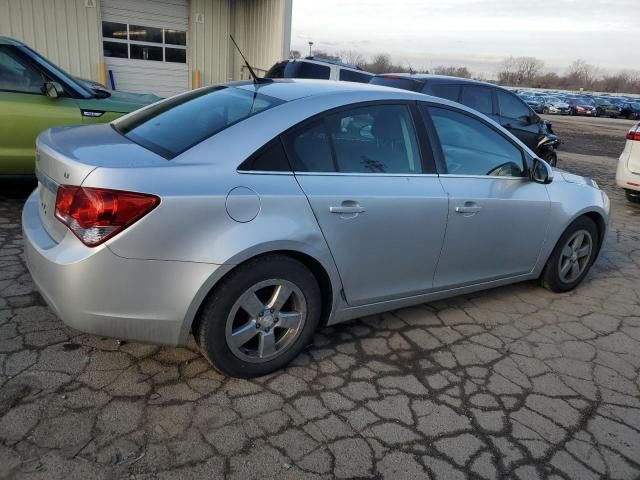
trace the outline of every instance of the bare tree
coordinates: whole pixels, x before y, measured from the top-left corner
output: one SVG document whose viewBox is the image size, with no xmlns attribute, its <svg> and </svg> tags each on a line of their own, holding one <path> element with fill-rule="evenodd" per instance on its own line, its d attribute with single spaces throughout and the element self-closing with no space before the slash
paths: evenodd
<svg viewBox="0 0 640 480">
<path fill-rule="evenodd" d="M 359 52 L 352 50 L 337 51 L 337 55 L 345 62 L 360 67 L 366 66 L 366 60 L 364 56 Z"/>
<path fill-rule="evenodd" d="M 471 78 L 472 74 L 470 70 L 466 67 L 444 66 L 437 66 L 433 68 L 432 73 L 439 75 L 443 75 L 456 77 L 467 78 Z"/>
<path fill-rule="evenodd" d="M 294 59 L 298 59 L 301 58 L 301 54 L 299 50 L 291 50 L 290 53 L 290 58 Z"/>
<path fill-rule="evenodd" d="M 367 69 L 373 73 L 387 73 L 392 71 L 391 68 L 392 64 L 390 56 L 387 54 L 378 54 L 373 57 L 371 62 L 366 65 Z"/>
<path fill-rule="evenodd" d="M 591 89 L 593 86 L 596 79 L 601 75 L 601 70 L 597 67 L 589 64 L 585 61 L 581 59 L 578 59 L 571 64 L 567 77 L 568 77 L 569 81 L 573 83 L 574 88 L 580 88 Z"/>
<path fill-rule="evenodd" d="M 517 85 L 530 86 L 534 80 L 541 72 L 544 66 L 542 61 L 534 57 L 507 57 L 502 63 L 498 75 L 498 79 L 499 83 L 507 85 Z"/>
</svg>

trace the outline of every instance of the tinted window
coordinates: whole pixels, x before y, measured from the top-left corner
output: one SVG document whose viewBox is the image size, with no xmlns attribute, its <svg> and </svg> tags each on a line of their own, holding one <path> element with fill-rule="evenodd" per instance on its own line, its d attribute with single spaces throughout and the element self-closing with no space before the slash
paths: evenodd
<svg viewBox="0 0 640 480">
<path fill-rule="evenodd" d="M 121 133 L 133 141 L 167 158 L 172 158 L 205 139 L 246 118 L 283 103 L 281 100 L 261 94 L 230 87 L 209 87 L 171 98 L 116 121 L 113 125 Z"/>
<path fill-rule="evenodd" d="M 284 71 L 286 66 L 288 62 L 284 61 L 286 62 L 281 62 L 277 63 L 273 66 L 271 68 L 267 73 L 264 78 L 284 78 Z"/>
<path fill-rule="evenodd" d="M 368 74 L 351 70 L 344 69 L 340 69 L 339 76 L 339 80 L 364 83 L 368 83 L 372 76 Z"/>
<path fill-rule="evenodd" d="M 162 29 L 153 27 L 140 26 L 134 25 L 129 25 L 129 39 L 133 41 L 138 41 L 158 43 L 163 43 L 163 34 Z"/>
<path fill-rule="evenodd" d="M 295 171 L 304 172 L 335 172 L 334 162 L 328 133 L 323 120 L 316 120 L 316 121 L 294 130 L 285 135 L 284 139 L 287 149 L 287 153 Z"/>
<path fill-rule="evenodd" d="M 133 44 L 133 42 L 130 46 L 130 58 L 135 59 L 162 61 L 163 59 L 163 51 L 162 47 Z"/>
<path fill-rule="evenodd" d="M 431 88 L 432 93 L 436 96 L 458 102 L 460 93 L 460 85 L 442 84 L 434 84 Z"/>
<path fill-rule="evenodd" d="M 518 119 L 530 116 L 530 109 L 525 105 L 515 96 L 503 91 L 498 90 L 497 93 L 500 115 L 505 118 Z"/>
<path fill-rule="evenodd" d="M 464 86 L 463 90 L 461 103 L 484 114 L 489 115 L 493 113 L 492 97 L 490 88 L 482 86 Z"/>
<path fill-rule="evenodd" d="M 114 38 L 122 40 L 127 40 L 127 25 L 123 23 L 109 22 L 104 21 L 102 24 L 102 33 L 103 37 Z"/>
<path fill-rule="evenodd" d="M 403 105 L 377 105 L 354 108 L 327 115 L 323 121 L 317 121 L 305 128 L 286 136 L 287 149 L 296 171 L 355 173 L 386 173 L 409 174 L 422 173 L 422 166 L 415 132 L 409 108 Z"/>
<path fill-rule="evenodd" d="M 166 48 L 165 51 L 165 61 L 167 62 L 186 63 L 186 49 Z"/>
<path fill-rule="evenodd" d="M 5 90 L 28 93 L 42 93 L 42 89 L 46 80 L 42 73 L 18 55 L 17 52 L 10 47 L 4 47 L 0 46 L 0 90 Z"/>
<path fill-rule="evenodd" d="M 103 44 L 104 57 L 128 58 L 128 44 L 126 43 L 114 42 L 104 41 Z"/>
<path fill-rule="evenodd" d="M 186 32 L 177 30 L 169 29 L 164 29 L 165 41 L 166 44 L 181 45 L 186 45 Z"/>
<path fill-rule="evenodd" d="M 449 174 L 462 175 L 483 175 L 519 177 L 524 175 L 524 165 L 521 151 L 489 126 L 469 115 L 441 108 L 430 108 L 429 110 L 439 138 Z"/>
<path fill-rule="evenodd" d="M 323 65 L 301 61 L 296 61 L 294 62 L 289 62 L 285 67 L 284 74 L 284 78 L 297 78 L 320 79 L 330 79 L 330 67 Z"/>
<path fill-rule="evenodd" d="M 409 78 L 396 76 L 375 76 L 371 78 L 369 83 L 379 85 L 402 89 L 417 92 L 421 91 L 424 83 L 418 80 Z"/>
<path fill-rule="evenodd" d="M 239 166 L 238 170 L 243 171 L 263 171 L 267 172 L 290 171 L 291 169 L 279 137 L 271 141 Z"/>
</svg>

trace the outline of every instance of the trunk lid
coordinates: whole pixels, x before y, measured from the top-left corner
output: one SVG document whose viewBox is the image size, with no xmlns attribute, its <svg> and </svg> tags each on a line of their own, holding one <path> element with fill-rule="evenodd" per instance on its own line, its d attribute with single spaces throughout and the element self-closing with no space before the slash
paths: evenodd
<svg viewBox="0 0 640 480">
<path fill-rule="evenodd" d="M 56 242 L 60 242 L 68 230 L 55 216 L 55 205 L 58 185 L 81 185 L 90 173 L 97 168 L 104 167 L 122 168 L 167 165 L 167 160 L 132 142 L 117 132 L 108 124 L 102 125 L 65 127 L 49 129 L 40 134 L 36 142 L 36 176 L 38 180 L 40 203 L 40 218 L 47 232 Z"/>
</svg>

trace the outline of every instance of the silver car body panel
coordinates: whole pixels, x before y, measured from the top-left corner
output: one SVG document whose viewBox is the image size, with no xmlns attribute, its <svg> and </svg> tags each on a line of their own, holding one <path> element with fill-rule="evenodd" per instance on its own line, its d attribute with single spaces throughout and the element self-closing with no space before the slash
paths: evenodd
<svg viewBox="0 0 640 480">
<path fill-rule="evenodd" d="M 128 140 L 108 125 L 51 129 L 37 139 L 41 159 L 38 167 L 43 179 L 24 207 L 23 220 L 28 265 L 44 298 L 67 324 L 90 333 L 167 344 L 186 343 L 193 320 L 207 294 L 233 267 L 255 256 L 271 252 L 294 252 L 318 263 L 325 271 L 331 287 L 331 303 L 326 321 L 331 324 L 368 314 L 537 277 L 561 233 L 578 216 L 588 211 L 608 219 L 608 198 L 587 183 L 569 183 L 560 175 L 548 186 L 522 179 L 486 178 L 429 175 L 323 174 L 280 172 L 239 172 L 236 167 L 264 144 L 307 118 L 337 107 L 372 101 L 425 101 L 451 106 L 485 119 L 512 139 L 528 156 L 534 156 L 521 142 L 490 120 L 459 104 L 402 90 L 345 82 L 286 80 L 258 87 L 261 92 L 288 101 L 236 124 L 168 160 Z M 97 248 L 86 247 L 52 215 L 57 184 L 70 184 L 151 193 L 161 198 L 161 204 L 148 215 Z M 454 209 L 468 201 L 481 202 L 482 210 L 473 216 L 459 215 Z M 360 213 L 333 213 L 331 209 L 344 203 L 355 202 L 367 210 Z M 236 88 L 254 90 L 252 84 L 235 84 Z M 47 214 L 43 215 L 41 196 L 45 195 Z M 501 236 L 492 248 L 491 234 Z"/>
</svg>

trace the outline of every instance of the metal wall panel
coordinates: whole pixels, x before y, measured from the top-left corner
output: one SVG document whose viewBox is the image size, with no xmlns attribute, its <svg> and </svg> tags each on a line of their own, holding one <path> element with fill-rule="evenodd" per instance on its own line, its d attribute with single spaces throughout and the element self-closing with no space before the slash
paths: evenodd
<svg viewBox="0 0 640 480">
<path fill-rule="evenodd" d="M 0 35 L 7 36 L 22 41 L 63 69 L 74 75 L 95 80 L 99 80 L 98 69 L 102 54 L 99 0 L 92 1 L 95 6 L 85 7 L 85 0 L 0 0 Z"/>
<path fill-rule="evenodd" d="M 190 0 L 190 8 L 189 29 L 191 41 L 189 47 L 191 64 L 190 68 L 201 72 L 202 85 L 224 82 L 230 79 L 229 61 L 230 62 L 229 52 L 230 17 L 231 18 L 233 0 Z"/>
</svg>

